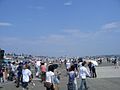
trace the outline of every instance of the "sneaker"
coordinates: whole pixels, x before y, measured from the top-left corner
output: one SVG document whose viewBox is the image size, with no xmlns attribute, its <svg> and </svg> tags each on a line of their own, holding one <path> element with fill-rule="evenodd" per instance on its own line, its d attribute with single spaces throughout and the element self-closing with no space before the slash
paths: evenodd
<svg viewBox="0 0 120 90">
<path fill-rule="evenodd" d="M 18 84 L 16 87 L 19 88 Z"/>
<path fill-rule="evenodd" d="M 88 87 L 86 88 L 84 89 L 87 90 L 88 90 L 89 87 Z"/>
</svg>

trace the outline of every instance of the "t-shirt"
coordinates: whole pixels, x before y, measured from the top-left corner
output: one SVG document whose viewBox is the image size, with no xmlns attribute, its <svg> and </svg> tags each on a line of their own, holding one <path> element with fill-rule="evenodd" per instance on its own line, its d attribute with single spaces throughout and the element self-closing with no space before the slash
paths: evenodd
<svg viewBox="0 0 120 90">
<path fill-rule="evenodd" d="M 46 72 L 46 66 L 45 65 L 41 65 L 41 70 L 42 72 Z"/>
<path fill-rule="evenodd" d="M 69 90 L 76 90 L 75 84 L 77 84 L 75 72 L 74 71 L 70 71 L 69 74 L 68 89 Z"/>
<path fill-rule="evenodd" d="M 67 62 L 66 64 L 66 68 L 69 69 L 70 67 L 70 62 Z"/>
<path fill-rule="evenodd" d="M 12 64 L 11 65 L 12 71 L 15 72 L 16 68 L 16 66 Z"/>
<path fill-rule="evenodd" d="M 69 81 L 74 81 L 74 80 L 76 76 L 74 71 L 70 71 L 69 74 Z"/>
<path fill-rule="evenodd" d="M 48 82 L 53 83 L 52 78 L 53 80 L 54 74 L 52 71 L 48 71 L 47 73 L 46 71 L 46 82 Z"/>
<path fill-rule="evenodd" d="M 86 67 L 82 66 L 81 68 L 80 66 L 80 76 L 82 79 L 86 79 L 86 76 L 90 76 L 90 75 Z"/>
<path fill-rule="evenodd" d="M 29 82 L 29 78 L 31 75 L 31 71 L 28 69 L 23 69 L 22 72 L 23 78 L 23 82 Z"/>
<path fill-rule="evenodd" d="M 41 61 L 37 61 L 36 64 L 38 66 L 42 65 L 41 64 Z"/>
</svg>

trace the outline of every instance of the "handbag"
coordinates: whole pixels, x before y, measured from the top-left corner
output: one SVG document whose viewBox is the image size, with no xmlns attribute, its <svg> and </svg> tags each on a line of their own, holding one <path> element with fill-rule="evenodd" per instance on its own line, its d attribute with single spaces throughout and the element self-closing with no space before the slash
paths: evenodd
<svg viewBox="0 0 120 90">
<path fill-rule="evenodd" d="M 45 80 L 44 85 L 46 88 L 51 88 L 52 87 L 52 83 L 48 82 L 47 83 Z"/>
</svg>

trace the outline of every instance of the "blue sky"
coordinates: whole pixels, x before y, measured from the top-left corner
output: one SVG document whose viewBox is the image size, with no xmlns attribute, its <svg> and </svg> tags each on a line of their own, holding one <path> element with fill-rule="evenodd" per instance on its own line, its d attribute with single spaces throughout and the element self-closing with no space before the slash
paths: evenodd
<svg viewBox="0 0 120 90">
<path fill-rule="evenodd" d="M 0 48 L 5 49 L 6 52 L 15 53 L 23 53 L 37 55 L 59 56 L 67 55 L 70 56 L 80 56 L 93 55 L 114 54 L 120 54 L 120 1 L 118 0 L 0 0 Z"/>
</svg>

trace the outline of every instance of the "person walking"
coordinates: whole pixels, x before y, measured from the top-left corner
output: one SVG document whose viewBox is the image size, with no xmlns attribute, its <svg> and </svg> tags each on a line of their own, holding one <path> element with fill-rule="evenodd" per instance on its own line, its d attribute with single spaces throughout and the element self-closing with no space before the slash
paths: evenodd
<svg viewBox="0 0 120 90">
<path fill-rule="evenodd" d="M 27 65 L 25 65 L 23 66 L 22 75 L 22 82 L 23 90 L 27 89 L 28 90 L 28 83 L 30 82 L 31 78 L 31 74 L 32 74 L 30 70 L 29 70 Z"/>
<path fill-rule="evenodd" d="M 61 72 L 57 69 L 55 69 L 54 72 L 55 76 L 54 74 L 54 78 L 55 90 L 60 90 L 60 85 L 59 87 L 60 83 L 60 78 Z"/>
<path fill-rule="evenodd" d="M 42 64 L 41 62 L 41 68 L 40 66 L 41 72 L 41 82 L 45 81 L 46 75 L 46 67 L 43 62 Z"/>
<path fill-rule="evenodd" d="M 69 70 L 68 75 L 69 75 L 68 84 L 68 90 L 77 90 L 77 80 L 76 79 L 77 75 L 75 71 L 75 67 L 76 66 L 72 65 Z"/>
<path fill-rule="evenodd" d="M 36 77 L 38 77 L 39 79 L 40 71 L 41 61 L 39 59 L 38 62 L 37 60 L 35 64 L 36 72 Z"/>
<path fill-rule="evenodd" d="M 91 77 L 92 75 L 92 62 L 90 62 L 89 61 L 88 66 L 90 72 Z"/>
<path fill-rule="evenodd" d="M 66 64 L 66 70 L 68 71 L 71 65 L 70 61 L 68 60 Z"/>
<path fill-rule="evenodd" d="M 22 71 L 23 67 L 22 63 L 19 63 L 18 67 L 17 68 L 17 74 L 16 85 L 17 89 L 18 88 L 20 84 L 20 82 L 22 82 L 21 78 L 22 80 Z"/>
<path fill-rule="evenodd" d="M 55 90 L 54 79 L 54 68 L 51 64 L 49 67 L 48 65 L 48 71 L 46 73 L 46 79 L 44 83 L 44 85 L 46 88 L 46 90 Z"/>
<path fill-rule="evenodd" d="M 116 61 L 115 69 L 118 68 L 119 68 L 119 56 L 118 58 L 117 56 Z"/>
<path fill-rule="evenodd" d="M 96 78 L 97 77 L 95 65 L 93 63 L 91 67 L 92 69 L 92 76 L 91 74 L 92 78 Z"/>
<path fill-rule="evenodd" d="M 80 86 L 80 90 L 83 90 L 83 84 L 85 88 L 85 90 L 88 90 L 88 87 L 86 81 L 86 77 L 89 76 L 90 78 L 90 75 L 86 67 L 85 68 L 86 63 L 85 60 L 82 64 L 82 67 L 80 67 L 80 73 L 81 81 Z"/>
<path fill-rule="evenodd" d="M 4 69 L 0 68 L 0 83 L 1 83 L 5 82 L 3 80 L 3 70 Z"/>
</svg>

